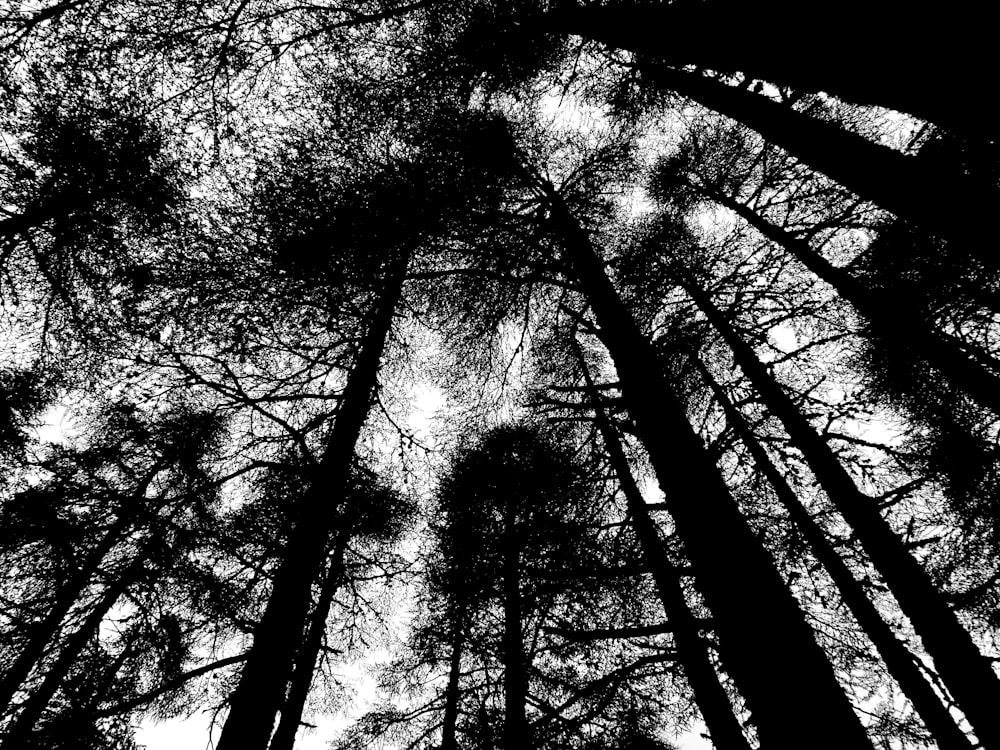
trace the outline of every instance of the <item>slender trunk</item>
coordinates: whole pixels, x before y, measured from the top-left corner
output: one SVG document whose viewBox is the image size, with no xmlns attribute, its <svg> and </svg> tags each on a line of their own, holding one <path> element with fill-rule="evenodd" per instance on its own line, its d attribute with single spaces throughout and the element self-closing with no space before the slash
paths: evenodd
<svg viewBox="0 0 1000 750">
<path fill-rule="evenodd" d="M 641 67 L 642 73 L 658 86 L 672 90 L 750 127 L 804 163 L 836 180 L 857 194 L 931 234 L 958 242 L 963 251 L 972 253 L 995 268 L 998 262 L 982 243 L 982 236 L 989 236 L 985 223 L 997 201 L 997 190 L 992 186 L 962 174 L 957 165 L 952 169 L 935 168 L 925 159 L 900 153 L 843 129 L 834 123 L 816 119 L 762 96 L 712 80 L 697 73 L 687 73 L 656 64 Z"/>
<path fill-rule="evenodd" d="M 910 4 L 879 5 L 878 19 L 873 16 L 871 6 L 862 2 L 806 6 L 790 2 L 744 3 L 693 1 L 687 2 L 586 5 L 551 12 L 544 23 L 554 31 L 580 35 L 616 48 L 627 49 L 676 66 L 694 65 L 724 72 L 743 72 L 747 75 L 804 91 L 827 92 L 854 103 L 878 105 L 906 112 L 978 138 L 995 139 L 996 127 L 975 104 L 991 88 L 998 72 L 990 31 L 994 27 L 986 6 L 969 2 L 947 12 L 914 9 Z M 854 46 L 850 55 L 827 54 L 861 33 L 868 41 Z M 947 81 L 947 85 L 927 86 L 930 81 Z M 905 72 L 899 65 L 905 59 Z"/>
<path fill-rule="evenodd" d="M 276 715 L 282 705 L 310 608 L 312 583 L 322 571 L 332 525 L 337 516 L 336 504 L 342 502 L 347 490 L 356 443 L 368 414 L 377 383 L 379 365 L 404 280 L 408 255 L 402 252 L 389 271 L 369 328 L 341 398 L 333 429 L 320 464 L 322 481 L 314 481 L 301 500 L 301 513 L 290 538 L 263 615 L 255 630 L 253 642 L 238 685 L 230 699 L 230 710 L 216 750 L 264 750 L 268 744 Z"/>
<path fill-rule="evenodd" d="M 739 721 L 713 666 L 706 643 L 699 633 L 700 624 L 691 612 L 680 584 L 680 575 L 667 554 L 632 473 L 618 436 L 600 404 L 600 397 L 581 357 L 591 405 L 613 468 L 626 499 L 632 526 L 640 543 L 644 560 L 652 575 L 673 636 L 678 661 L 682 667 L 715 747 L 721 750 L 751 750 Z"/>
<path fill-rule="evenodd" d="M 756 465 L 775 491 L 775 495 L 840 592 L 843 600 L 873 644 L 889 670 L 942 750 L 972 750 L 973 746 L 928 682 L 913 656 L 884 620 L 848 567 L 831 544 L 823 531 L 799 501 L 793 490 L 758 440 L 742 415 L 701 361 L 694 357 L 694 362 L 725 413 L 727 422 L 747 448 Z"/>
<path fill-rule="evenodd" d="M 561 239 L 571 271 L 588 299 L 617 370 L 623 398 L 665 494 L 679 535 L 691 560 L 697 582 L 713 615 L 723 667 L 744 697 L 756 723 L 762 746 L 797 747 L 822 730 L 824 741 L 833 746 L 872 748 L 871 744 L 823 653 L 769 556 L 746 523 L 705 446 L 688 421 L 684 408 L 660 371 L 656 353 L 617 294 L 585 232 L 549 186 L 553 227 Z M 774 685 L 786 686 L 790 689 L 775 692 Z"/>
<path fill-rule="evenodd" d="M 29 745 L 28 739 L 45 709 L 61 685 L 88 642 L 98 635 L 101 624 L 109 611 L 135 581 L 136 576 L 142 572 L 147 562 L 146 555 L 147 546 L 144 545 L 136 557 L 101 596 L 81 625 L 66 641 L 58 656 L 48 668 L 40 685 L 32 691 L 4 736 L 2 746 L 3 750 L 18 750 Z"/>
<path fill-rule="evenodd" d="M 44 656 L 46 648 L 58 632 L 65 618 L 82 595 L 86 587 L 109 551 L 121 540 L 134 519 L 127 514 L 119 517 L 84 561 L 79 570 L 60 587 L 52 607 L 42 621 L 32 626 L 29 641 L 0 678 L 0 716 L 6 711 L 19 687 L 23 684 L 35 666 Z"/>
<path fill-rule="evenodd" d="M 344 578 L 344 557 L 350 536 L 348 529 L 342 529 L 335 544 L 324 582 L 311 616 L 308 628 L 297 655 L 291 679 L 291 685 L 280 713 L 280 720 L 269 745 L 269 750 L 292 750 L 313 678 L 319 653 L 321 649 L 327 620 L 333 599 Z"/>
<path fill-rule="evenodd" d="M 829 284 L 865 318 L 921 355 L 933 367 L 943 374 L 951 382 L 985 407 L 1000 415 L 1000 382 L 996 369 L 997 361 L 988 355 L 971 351 L 953 337 L 924 323 L 918 310 L 886 305 L 876 298 L 874 292 L 844 269 L 835 266 L 813 250 L 809 244 L 768 221 L 746 205 L 717 191 L 703 191 L 707 195 L 745 220 L 765 237 L 783 248 L 817 276 Z"/>
<path fill-rule="evenodd" d="M 504 625 L 501 648 L 504 667 L 504 686 L 505 710 L 502 743 L 503 750 L 529 750 L 532 745 L 525 711 L 528 687 L 528 679 L 525 661 L 522 626 L 521 565 L 520 532 L 517 514 L 517 489 L 509 488 L 506 502 L 502 570 L 502 581 Z"/>
<path fill-rule="evenodd" d="M 460 683 L 462 658 L 464 649 L 465 627 L 465 614 L 458 611 L 452 638 L 448 680 L 445 696 L 445 707 L 442 725 L 442 737 L 440 750 L 459 750 L 457 739 L 457 727 L 460 696 Z"/>
<path fill-rule="evenodd" d="M 820 485 L 849 525 L 920 637 L 942 680 L 973 727 L 984 748 L 1000 748 L 1000 725 L 996 721 L 996 706 L 1000 705 L 1000 680 L 948 606 L 946 600 L 880 513 L 877 502 L 860 491 L 833 452 L 767 370 L 704 291 L 694 283 L 684 282 L 685 288 L 732 350 L 736 362 L 750 380 L 770 411 L 780 420 L 796 448 L 801 452 Z"/>
</svg>

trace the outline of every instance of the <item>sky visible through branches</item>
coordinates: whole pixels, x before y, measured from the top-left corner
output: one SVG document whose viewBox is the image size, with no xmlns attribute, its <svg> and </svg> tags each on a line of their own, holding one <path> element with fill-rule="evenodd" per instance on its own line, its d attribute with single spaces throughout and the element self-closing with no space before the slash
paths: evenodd
<svg viewBox="0 0 1000 750">
<path fill-rule="evenodd" d="M 1000 197 L 1000 143 L 980 104 L 997 77 L 990 18 L 972 4 L 921 15 L 904 2 L 846 3 L 835 18 L 786 0 L 365 0 L 344 4 L 280 0 L 40 0 L 0 6 L 0 750 L 128 750 L 202 746 L 226 750 L 689 750 L 837 746 L 875 750 L 1000 750 L 1000 614 L 1000 276 L 990 223 Z M 844 38 L 874 40 L 842 55 Z"/>
</svg>

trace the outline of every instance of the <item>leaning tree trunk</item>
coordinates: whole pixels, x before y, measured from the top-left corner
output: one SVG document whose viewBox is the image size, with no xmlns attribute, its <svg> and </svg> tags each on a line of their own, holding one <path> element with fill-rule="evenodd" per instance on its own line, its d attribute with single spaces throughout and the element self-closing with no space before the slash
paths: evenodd
<svg viewBox="0 0 1000 750">
<path fill-rule="evenodd" d="M 997 372 L 998 361 L 983 352 L 968 348 L 953 337 L 923 322 L 919 311 L 894 304 L 890 307 L 876 297 L 876 293 L 845 270 L 834 265 L 811 248 L 810 244 L 773 224 L 744 204 L 722 193 L 693 186 L 721 205 L 733 211 L 764 236 L 784 249 L 818 277 L 829 284 L 869 322 L 901 341 L 942 374 L 955 386 L 985 407 L 1000 415 L 1000 379 Z"/>
<path fill-rule="evenodd" d="M 342 528 L 336 539 L 319 596 L 310 616 L 308 627 L 296 657 L 287 697 L 281 708 L 278 725 L 268 746 L 269 750 L 293 750 L 296 736 L 314 675 L 317 661 L 323 642 L 327 620 L 333 599 L 344 580 L 344 558 L 350 535 L 350 529 Z"/>
<path fill-rule="evenodd" d="M 943 682 L 969 721 L 983 747 L 1000 749 L 1000 724 L 996 720 L 996 708 L 1000 703 L 1000 680 L 919 563 L 910 555 L 902 541 L 880 514 L 877 502 L 860 491 L 825 441 L 813 428 L 754 353 L 704 291 L 695 283 L 683 279 L 684 288 L 730 347 L 736 362 L 749 379 L 770 411 L 781 421 L 793 444 L 802 454 L 821 487 L 849 525 L 921 639 Z"/>
<path fill-rule="evenodd" d="M 757 467 L 772 487 L 778 500 L 840 592 L 843 600 L 882 658 L 887 667 L 937 743 L 941 750 L 972 750 L 973 745 L 925 678 L 914 656 L 898 639 L 828 539 L 825 533 L 799 501 L 796 494 L 758 440 L 743 416 L 703 363 L 693 354 L 692 359 L 723 410 L 727 422 L 747 448 Z"/>
<path fill-rule="evenodd" d="M 264 750 L 269 742 L 275 718 L 284 700 L 288 683 L 292 675 L 299 643 L 308 621 L 313 583 L 321 573 L 332 527 L 337 517 L 337 504 L 345 501 L 356 444 L 367 416 L 376 387 L 380 362 L 404 280 L 409 254 L 401 252 L 389 271 L 368 331 L 362 341 L 357 360 L 341 397 L 334 426 L 319 466 L 320 481 L 314 481 L 301 499 L 297 522 L 290 536 L 263 615 L 255 630 L 253 643 L 236 689 L 230 699 L 230 710 L 216 750 Z"/>
<path fill-rule="evenodd" d="M 581 355 L 581 364 L 596 422 L 609 455 L 611 465 L 626 499 L 630 521 L 655 584 L 673 636 L 677 659 L 685 674 L 714 746 L 720 750 L 751 750 L 729 698 L 719 679 L 711 660 L 707 644 L 699 633 L 700 626 L 689 607 L 680 583 L 680 574 L 668 556 L 637 484 L 632 474 L 618 435 L 600 403 L 600 397 Z"/>
<path fill-rule="evenodd" d="M 963 174 L 957 164 L 946 169 L 918 156 L 906 155 L 847 131 L 833 123 L 816 119 L 763 96 L 724 84 L 696 73 L 688 73 L 658 65 L 643 65 L 640 71 L 659 87 L 672 90 L 751 128 L 804 163 L 837 181 L 857 194 L 933 235 L 957 242 L 960 248 L 996 269 L 998 262 L 983 244 L 982 237 L 991 234 L 987 222 L 1000 196 L 994 186 Z"/>
<path fill-rule="evenodd" d="M 876 15 L 868 3 L 810 4 L 787 2 L 710 2 L 697 0 L 676 2 L 560 5 L 541 22 L 556 33 L 572 33 L 677 66 L 692 65 L 728 73 L 739 72 L 798 90 L 830 93 L 853 103 L 882 106 L 912 114 L 969 136 L 995 142 L 997 125 L 976 105 L 995 83 L 998 67 L 991 35 L 994 25 L 986 5 L 966 1 L 960 7 L 936 12 L 900 2 L 888 8 L 881 4 Z M 853 46 L 849 54 L 830 54 L 860 32 L 872 42 Z M 946 85 L 930 86 L 927 81 L 945 81 Z"/>
<path fill-rule="evenodd" d="M 30 745 L 29 738 L 46 708 L 89 642 L 97 636 L 101 625 L 108 613 L 142 573 L 147 565 L 147 554 L 149 543 L 142 546 L 136 556 L 99 598 L 78 629 L 68 637 L 37 688 L 31 691 L 16 717 L 3 736 L 2 750 L 20 750 Z"/>
<path fill-rule="evenodd" d="M 873 747 L 797 605 L 774 566 L 774 562 L 748 526 L 704 444 L 689 423 L 683 405 L 661 373 L 652 343 L 643 335 L 612 284 L 584 229 L 575 221 L 551 186 L 547 186 L 550 201 L 551 223 L 564 250 L 568 272 L 575 278 L 590 304 L 616 368 L 624 400 L 665 494 L 679 535 L 692 562 L 697 583 L 713 616 L 723 668 L 733 678 L 755 720 L 762 747 L 795 747 L 822 732 L 825 742 L 836 746 L 866 748 Z M 775 684 L 788 689 L 775 691 Z"/>
<path fill-rule="evenodd" d="M 129 515 L 122 515 L 104 535 L 74 575 L 59 588 L 53 605 L 42 620 L 31 627 L 31 634 L 28 642 L 0 678 L 0 716 L 9 707 L 14 696 L 34 668 L 43 658 L 47 647 L 56 635 L 65 618 L 82 595 L 101 563 L 114 546 L 124 538 L 125 533 L 135 520 Z"/>
</svg>

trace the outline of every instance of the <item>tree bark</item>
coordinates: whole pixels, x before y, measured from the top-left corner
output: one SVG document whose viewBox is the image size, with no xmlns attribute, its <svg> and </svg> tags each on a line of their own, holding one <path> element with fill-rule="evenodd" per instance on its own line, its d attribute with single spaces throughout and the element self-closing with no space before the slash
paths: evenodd
<svg viewBox="0 0 1000 750">
<path fill-rule="evenodd" d="M 310 608 L 312 585 L 322 570 L 338 503 L 345 501 L 356 443 L 368 414 L 377 383 L 379 365 L 404 280 L 409 254 L 402 252 L 389 270 L 377 307 L 342 396 L 333 429 L 319 466 L 320 480 L 314 481 L 302 498 L 299 519 L 291 534 L 284 558 L 276 574 L 270 597 L 258 626 L 238 685 L 230 698 L 230 710 L 216 750 L 264 750 L 269 742 L 276 715 L 282 705 Z"/>
<path fill-rule="evenodd" d="M 581 357 L 581 364 L 589 392 L 588 396 L 595 413 L 595 419 L 610 458 L 610 462 L 626 500 L 632 526 L 642 549 L 643 556 L 653 578 L 673 636 L 678 661 L 683 669 L 714 745 L 720 750 L 751 750 L 729 698 L 719 679 L 711 660 L 707 645 L 699 633 L 701 626 L 690 610 L 680 583 L 681 576 L 667 555 L 638 486 L 635 481 L 619 439 L 600 402 L 600 397 Z"/>
<path fill-rule="evenodd" d="M 770 558 L 746 523 L 699 435 L 692 429 L 681 403 L 661 373 L 655 351 L 616 292 L 586 234 L 548 185 L 552 226 L 563 247 L 568 268 L 589 301 L 616 368 L 624 400 L 670 506 L 677 530 L 692 562 L 697 583 L 713 615 L 723 666 L 746 701 L 764 747 L 797 747 L 821 731 L 827 744 L 867 749 L 872 746 L 821 649 Z M 775 684 L 788 689 L 776 692 Z"/>
<path fill-rule="evenodd" d="M 709 297 L 696 283 L 684 279 L 684 287 L 729 346 L 736 362 L 754 386 L 769 410 L 781 421 L 793 444 L 802 454 L 820 485 L 848 524 L 920 637 L 942 680 L 969 721 L 984 748 L 1000 748 L 1000 726 L 995 719 L 995 709 L 1000 703 L 1000 680 L 920 565 L 908 552 L 900 539 L 881 515 L 876 501 L 862 493 L 821 436 L 814 430 L 792 401 Z"/>
<path fill-rule="evenodd" d="M 801 504 L 793 490 L 758 440 L 742 415 L 702 362 L 693 354 L 692 359 L 726 415 L 726 420 L 746 447 L 758 468 L 775 491 L 775 495 L 841 594 L 843 600 L 869 638 L 904 693 L 942 750 L 972 750 L 973 746 L 926 679 L 914 657 L 884 620 L 848 567 L 835 550 L 820 527 Z"/>
</svg>

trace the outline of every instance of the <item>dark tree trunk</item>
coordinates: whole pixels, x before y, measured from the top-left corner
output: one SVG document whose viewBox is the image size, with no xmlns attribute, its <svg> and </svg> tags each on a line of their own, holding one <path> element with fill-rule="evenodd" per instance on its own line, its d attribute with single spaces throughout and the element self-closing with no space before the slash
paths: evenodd
<svg viewBox="0 0 1000 750">
<path fill-rule="evenodd" d="M 907 3 L 880 4 L 877 11 L 859 0 L 834 5 L 782 2 L 750 3 L 692 1 L 593 5 L 553 11 L 545 24 L 556 32 L 576 34 L 616 48 L 627 49 L 676 66 L 693 65 L 723 72 L 737 72 L 803 91 L 828 92 L 853 103 L 878 105 L 913 114 L 960 133 L 987 140 L 995 140 L 996 124 L 983 115 L 980 103 L 993 86 L 999 71 L 992 36 L 994 25 L 986 6 L 968 1 L 948 10 L 915 7 Z"/>
<path fill-rule="evenodd" d="M 571 275 L 575 277 L 591 306 L 617 370 L 623 398 L 650 459 L 694 569 L 696 581 L 712 613 L 723 666 L 747 702 L 764 747 L 796 747 L 819 731 L 832 746 L 871 748 L 871 744 L 821 649 L 768 555 L 746 523 L 705 446 L 688 421 L 683 406 L 659 370 L 656 353 L 617 294 L 587 236 L 550 187 L 552 225 L 563 246 Z"/>
<path fill-rule="evenodd" d="M 405 276 L 408 254 L 401 254 L 389 272 L 369 328 L 341 398 L 334 426 L 319 467 L 320 480 L 314 481 L 302 498 L 299 513 L 263 615 L 254 633 L 254 640 L 238 685 L 230 699 L 230 710 L 216 750 L 264 750 L 269 742 L 275 718 L 284 700 L 301 638 L 309 616 L 312 584 L 321 573 L 332 527 L 338 517 L 337 504 L 344 502 L 350 478 L 356 443 L 368 414 L 377 383 L 378 369 Z"/>
<path fill-rule="evenodd" d="M 995 268 L 998 263 L 987 248 L 983 249 L 982 236 L 990 236 L 985 224 L 999 198 L 995 187 L 963 174 L 958 165 L 946 168 L 921 157 L 905 155 L 845 130 L 833 123 L 816 119 L 760 95 L 724 84 L 696 73 L 687 73 L 656 64 L 641 67 L 642 74 L 658 87 L 674 91 L 748 126 L 804 163 L 836 180 L 863 198 L 869 200 L 928 233 L 957 243 L 963 252 L 971 253 Z"/>
<path fill-rule="evenodd" d="M 146 556 L 148 545 L 144 545 L 135 559 L 118 576 L 114 582 L 100 597 L 77 630 L 67 638 L 58 655 L 48 668 L 39 686 L 32 691 L 3 737 L 2 750 L 19 750 L 29 746 L 29 737 L 52 698 L 63 683 L 89 641 L 95 638 L 106 615 L 143 571 L 147 563 Z"/>
<path fill-rule="evenodd" d="M 457 729 L 460 695 L 461 666 L 464 647 L 465 632 L 464 623 L 464 613 L 458 612 L 452 639 L 448 680 L 445 696 L 445 707 L 442 725 L 442 733 L 441 750 L 458 750 Z"/>
<path fill-rule="evenodd" d="M 756 465 L 772 487 L 777 498 L 840 592 L 843 600 L 873 644 L 889 670 L 942 750 L 972 750 L 973 746 L 925 678 L 914 657 L 882 618 L 863 588 L 828 540 L 825 533 L 799 501 L 793 490 L 758 440 L 742 415 L 704 365 L 694 356 L 695 363 L 726 415 L 726 420 L 749 451 Z"/>
<path fill-rule="evenodd" d="M 1000 725 L 996 721 L 996 706 L 1000 704 L 1000 680 L 955 616 L 943 596 L 881 515 L 876 501 L 862 493 L 821 436 L 814 429 L 721 312 L 697 283 L 685 282 L 685 288 L 732 350 L 736 362 L 757 390 L 768 409 L 781 421 L 793 444 L 802 454 L 820 485 L 849 525 L 921 639 L 945 685 L 973 727 L 984 748 L 1000 748 Z"/>
<path fill-rule="evenodd" d="M 504 667 L 504 699 L 505 710 L 502 743 L 503 750 L 531 750 L 531 742 L 525 710 L 528 688 L 528 678 L 524 650 L 522 624 L 523 611 L 521 589 L 521 543 L 517 504 L 517 492 L 515 488 L 505 488 L 508 494 L 504 523 L 504 543 L 502 551 L 502 584 L 504 625 L 501 648 Z"/>
<path fill-rule="evenodd" d="M 341 529 L 333 549 L 325 578 L 296 658 L 288 694 L 280 712 L 280 720 L 269 745 L 269 750 L 293 750 L 296 736 L 312 682 L 326 627 L 327 619 L 335 594 L 344 581 L 344 558 L 350 534 L 348 529 Z"/>
<path fill-rule="evenodd" d="M 680 584 L 680 574 L 667 555 L 640 491 L 633 477 L 618 435 L 604 412 L 599 395 L 586 369 L 586 363 L 582 363 L 589 392 L 589 399 L 613 468 L 626 499 L 631 523 L 641 546 L 644 560 L 652 575 L 673 636 L 678 661 L 683 669 L 714 745 L 718 750 L 751 750 L 729 698 L 719 679 L 711 660 L 706 642 L 699 634 L 700 626 L 689 607 Z"/>
<path fill-rule="evenodd" d="M 904 341 L 909 348 L 920 353 L 929 364 L 940 372 L 953 384 L 985 407 L 1000 415 L 1000 379 L 997 375 L 997 361 L 988 355 L 969 349 L 953 337 L 923 322 L 922 312 L 895 304 L 888 306 L 878 299 L 875 292 L 842 268 L 835 266 L 812 249 L 809 243 L 772 224 L 746 205 L 717 191 L 704 191 L 706 195 L 737 214 L 768 239 L 782 247 L 818 277 L 829 284 L 865 318 L 895 339 Z"/>
<path fill-rule="evenodd" d="M 6 710 L 18 689 L 27 678 L 34 667 L 44 656 L 46 649 L 58 632 L 61 624 L 74 605 L 80 598 L 92 577 L 108 553 L 124 536 L 125 532 L 135 520 L 124 514 L 118 518 L 114 524 L 105 534 L 80 567 L 59 589 L 52 607 L 42 621 L 31 626 L 31 633 L 28 642 L 5 672 L 0 680 L 0 716 Z"/>
</svg>

